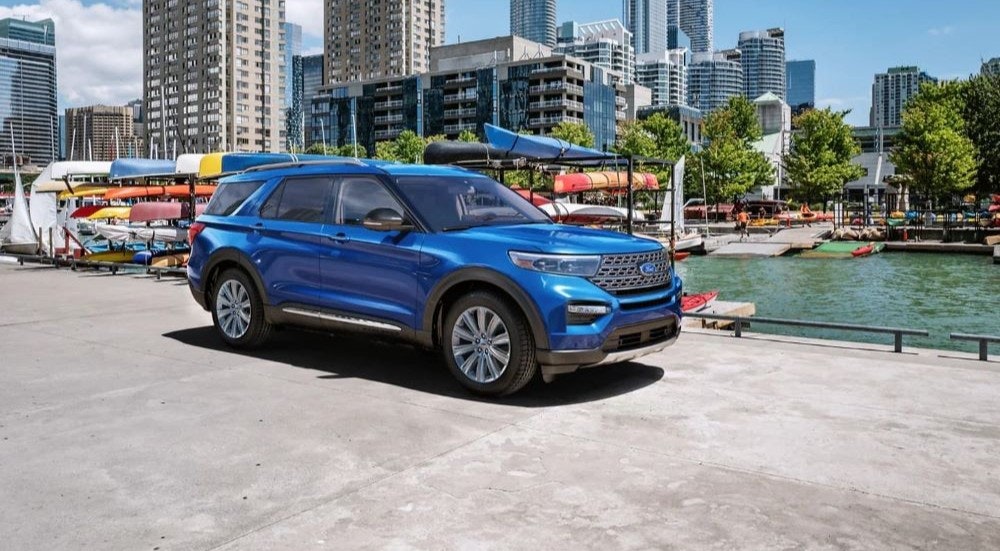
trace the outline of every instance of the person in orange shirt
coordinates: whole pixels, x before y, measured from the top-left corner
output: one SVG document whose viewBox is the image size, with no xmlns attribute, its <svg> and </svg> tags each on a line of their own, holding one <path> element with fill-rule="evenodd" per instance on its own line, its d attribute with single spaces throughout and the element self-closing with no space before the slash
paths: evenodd
<svg viewBox="0 0 1000 551">
<path fill-rule="evenodd" d="M 743 236 L 749 237 L 748 226 L 749 220 L 749 216 L 745 210 L 741 210 L 736 216 L 738 228 L 740 232 L 740 238 L 742 242 Z"/>
</svg>

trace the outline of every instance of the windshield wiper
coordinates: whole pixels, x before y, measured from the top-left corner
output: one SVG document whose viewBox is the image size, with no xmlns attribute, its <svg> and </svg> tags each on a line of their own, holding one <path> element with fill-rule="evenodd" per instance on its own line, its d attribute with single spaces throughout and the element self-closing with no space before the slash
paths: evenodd
<svg viewBox="0 0 1000 551">
<path fill-rule="evenodd" d="M 477 226 L 467 224 L 465 225 L 458 225 L 445 227 L 440 230 L 443 232 L 448 232 L 466 230 L 470 229 Z"/>
</svg>

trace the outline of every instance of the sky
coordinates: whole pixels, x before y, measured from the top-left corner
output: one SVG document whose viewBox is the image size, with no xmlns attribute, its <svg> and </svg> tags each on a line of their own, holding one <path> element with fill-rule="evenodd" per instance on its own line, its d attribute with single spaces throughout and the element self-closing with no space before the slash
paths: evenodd
<svg viewBox="0 0 1000 551">
<path fill-rule="evenodd" d="M 873 75 L 897 65 L 916 65 L 936 78 L 963 78 L 977 71 L 982 60 L 1000 56 L 1000 0 L 715 0 L 715 49 L 735 47 L 740 31 L 784 27 L 787 59 L 814 59 L 816 63 L 816 91 L 818 106 L 851 111 L 847 122 L 858 125 L 867 124 Z M 60 108 L 100 103 L 123 104 L 142 95 L 142 31 L 141 0 L 0 0 L 0 17 L 54 18 L 56 24 Z M 448 43 L 501 36 L 509 32 L 509 0 L 446 0 L 446 32 Z M 287 20 L 303 26 L 303 48 L 306 53 L 322 53 L 322 0 L 286 0 Z M 621 17 L 621 0 L 558 0 L 558 23 L 569 20 L 584 22 Z"/>
</svg>

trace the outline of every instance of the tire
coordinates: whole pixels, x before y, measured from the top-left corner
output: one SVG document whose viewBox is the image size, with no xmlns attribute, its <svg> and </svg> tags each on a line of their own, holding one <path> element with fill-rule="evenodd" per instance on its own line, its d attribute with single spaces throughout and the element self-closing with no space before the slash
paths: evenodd
<svg viewBox="0 0 1000 551">
<path fill-rule="evenodd" d="M 222 340 L 231 347 L 245 349 L 254 348 L 266 343 L 274 327 L 265 320 L 262 300 L 251 278 L 241 269 L 231 268 L 224 271 L 213 283 L 211 307 L 213 323 Z"/>
<path fill-rule="evenodd" d="M 462 385 L 473 392 L 481 395 L 498 396 L 511 394 L 519 390 L 531 380 L 538 369 L 533 338 L 522 312 L 508 300 L 488 291 L 477 291 L 462 297 L 452 305 L 446 316 L 441 342 L 442 352 L 449 369 Z"/>
</svg>

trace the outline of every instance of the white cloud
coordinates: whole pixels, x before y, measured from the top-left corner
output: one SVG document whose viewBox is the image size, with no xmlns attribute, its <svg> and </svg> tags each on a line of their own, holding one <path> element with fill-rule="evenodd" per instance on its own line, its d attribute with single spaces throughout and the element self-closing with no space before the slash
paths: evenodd
<svg viewBox="0 0 1000 551">
<path fill-rule="evenodd" d="M 932 36 L 939 36 L 948 35 L 953 33 L 955 29 L 952 25 L 945 25 L 947 26 L 931 28 L 927 30 L 927 33 Z"/>
<path fill-rule="evenodd" d="M 316 38 L 322 39 L 323 34 L 324 14 L 324 5 L 323 0 L 286 0 L 286 21 L 297 24 L 303 27 L 303 34 Z"/>
<path fill-rule="evenodd" d="M 142 25 L 141 10 L 137 8 L 117 7 L 101 3 L 84 5 L 78 0 L 42 0 L 38 3 L 0 7 L 0 17 L 23 17 L 29 20 L 52 18 L 55 23 L 58 83 L 61 107 L 69 107 L 96 104 L 123 104 L 142 95 Z"/>
</svg>

